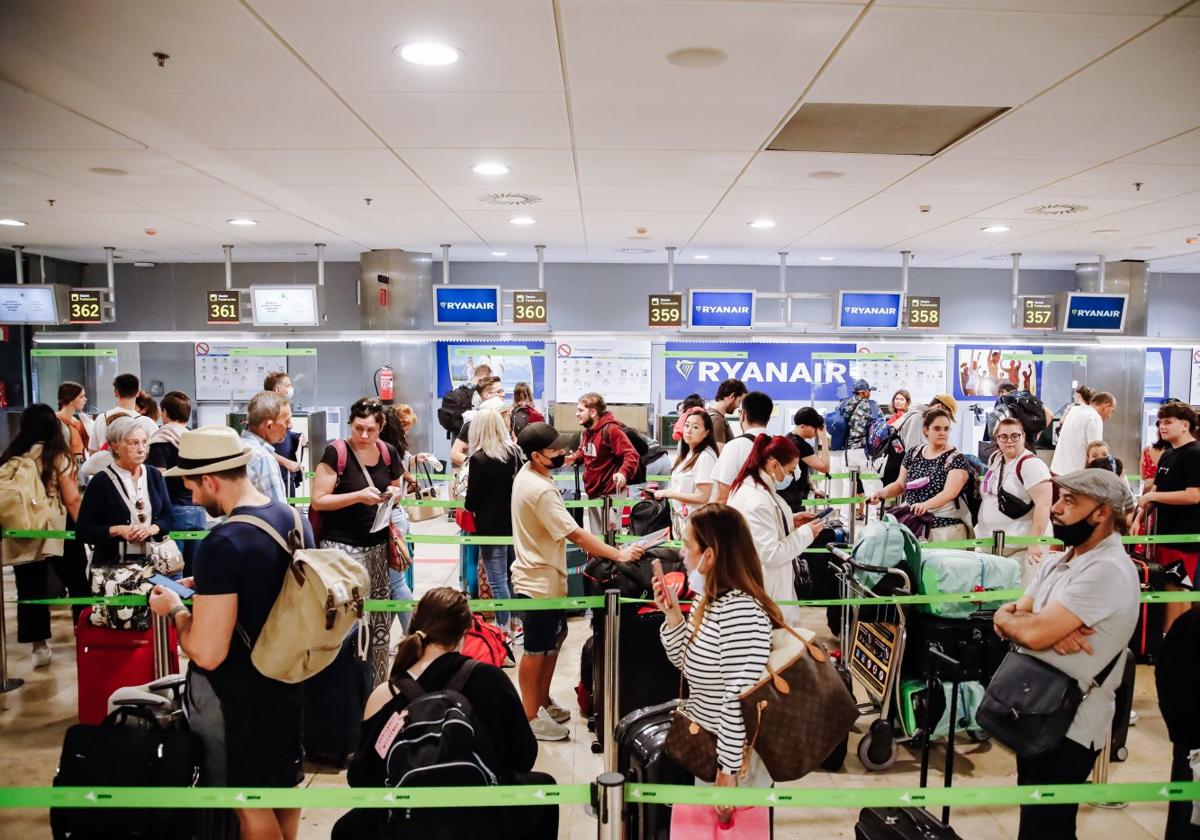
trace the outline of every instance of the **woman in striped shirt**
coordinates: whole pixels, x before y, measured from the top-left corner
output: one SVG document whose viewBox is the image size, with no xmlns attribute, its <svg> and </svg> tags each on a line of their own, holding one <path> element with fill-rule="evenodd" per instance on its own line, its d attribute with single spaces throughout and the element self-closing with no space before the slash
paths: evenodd
<svg viewBox="0 0 1200 840">
<path fill-rule="evenodd" d="M 755 754 L 748 755 L 745 724 L 738 701 L 739 694 L 758 681 L 763 674 L 770 653 L 772 628 L 785 626 L 782 614 L 764 590 L 762 568 L 746 521 L 738 511 L 724 504 L 710 504 L 692 513 L 684 535 L 683 559 L 690 573 L 697 571 L 704 576 L 704 592 L 693 606 L 690 622 L 686 622 L 673 593 L 662 591 L 659 581 L 655 580 L 654 601 L 665 616 L 661 639 L 669 659 L 682 670 L 691 690 L 684 709 L 691 719 L 716 736 L 718 759 L 717 785 L 735 787 L 740 781 L 753 787 L 768 787 L 772 782 Z M 717 812 L 728 815 L 733 809 L 720 807 Z"/>
</svg>

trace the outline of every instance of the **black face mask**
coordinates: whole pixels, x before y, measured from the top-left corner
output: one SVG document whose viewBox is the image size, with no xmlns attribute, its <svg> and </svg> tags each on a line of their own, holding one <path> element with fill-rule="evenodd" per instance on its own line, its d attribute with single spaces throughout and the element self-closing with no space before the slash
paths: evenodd
<svg viewBox="0 0 1200 840">
<path fill-rule="evenodd" d="M 1084 543 L 1093 536 L 1097 526 L 1088 522 L 1089 517 L 1098 507 L 1077 522 L 1067 525 L 1052 523 L 1054 537 L 1062 542 L 1066 547 L 1075 547 Z"/>
<path fill-rule="evenodd" d="M 551 469 L 558 469 L 564 466 L 566 455 L 566 453 L 560 453 L 560 454 L 551 458 L 547 458 L 543 455 L 541 456 L 549 462 L 547 466 Z"/>
</svg>

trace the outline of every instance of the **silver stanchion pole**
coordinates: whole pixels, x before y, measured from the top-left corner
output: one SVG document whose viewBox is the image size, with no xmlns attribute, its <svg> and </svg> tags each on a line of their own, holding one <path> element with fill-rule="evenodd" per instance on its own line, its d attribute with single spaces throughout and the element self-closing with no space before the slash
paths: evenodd
<svg viewBox="0 0 1200 840">
<path fill-rule="evenodd" d="M 1110 762 L 1110 748 L 1111 738 L 1106 737 L 1105 742 L 1094 764 L 1092 776 L 1092 783 L 1098 785 L 1104 785 L 1108 783 L 1108 773 Z M 1096 802 L 1096 807 L 1113 810 L 1118 810 L 1127 807 L 1128 803 L 1124 802 Z"/>
<path fill-rule="evenodd" d="M 598 840 L 622 840 L 624 834 L 623 827 L 623 801 L 625 777 L 618 772 L 606 772 L 597 777 L 596 785 L 596 804 L 598 815 Z"/>
<path fill-rule="evenodd" d="M 613 508 L 613 504 L 611 496 L 606 495 L 603 497 L 602 518 L 604 531 L 603 538 L 607 545 L 616 546 L 616 531 L 614 526 L 612 512 Z"/>
<path fill-rule="evenodd" d="M 619 635 L 620 627 L 619 600 L 620 594 L 618 590 L 610 589 L 605 592 L 605 632 L 603 682 L 603 731 L 598 733 L 604 744 L 604 754 L 603 768 L 606 773 L 615 772 L 618 765 L 618 749 L 615 738 L 615 729 L 620 716 L 619 691 Z"/>
<path fill-rule="evenodd" d="M 848 520 L 849 536 L 849 541 L 852 547 L 855 544 L 857 531 L 857 518 L 855 508 L 855 504 L 852 500 L 848 505 L 849 516 Z M 849 498 L 853 498 L 856 494 L 860 476 L 860 470 L 857 468 L 849 468 Z"/>
<path fill-rule="evenodd" d="M 1006 535 L 1004 531 L 995 529 L 992 533 L 992 554 L 996 556 L 1004 556 L 1006 548 Z"/>
<path fill-rule="evenodd" d="M 171 619 L 164 616 L 152 615 L 152 630 L 154 673 L 155 680 L 160 679 L 170 674 L 170 659 L 169 652 L 170 637 L 168 623 Z"/>
<path fill-rule="evenodd" d="M 4 614 L 5 602 L 3 566 L 0 564 L 0 693 L 5 693 L 18 689 L 24 684 L 24 680 L 17 678 L 11 678 L 8 675 L 6 620 Z"/>
</svg>

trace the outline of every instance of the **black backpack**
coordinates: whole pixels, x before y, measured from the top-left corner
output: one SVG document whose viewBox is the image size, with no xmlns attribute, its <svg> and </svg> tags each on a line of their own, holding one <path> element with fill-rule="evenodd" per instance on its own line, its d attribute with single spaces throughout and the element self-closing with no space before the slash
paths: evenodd
<svg viewBox="0 0 1200 840">
<path fill-rule="evenodd" d="M 514 438 L 530 423 L 529 415 L 530 413 L 528 408 L 524 405 L 515 407 L 511 414 L 511 428 Z"/>
<path fill-rule="evenodd" d="M 467 385 L 461 385 L 449 391 L 443 396 L 441 404 L 437 411 L 437 418 L 439 423 L 447 432 L 447 439 L 454 439 L 462 429 L 464 413 L 472 408 L 474 389 Z"/>
<path fill-rule="evenodd" d="M 988 440 L 992 439 L 995 426 L 1000 420 L 1011 417 L 1021 422 L 1029 445 L 1033 446 L 1047 426 L 1044 403 L 1030 392 L 1025 390 L 1019 390 L 997 398 L 996 404 L 987 421 Z"/>
<path fill-rule="evenodd" d="M 973 526 L 977 524 L 982 501 L 982 496 L 980 482 L 980 471 L 977 465 L 978 460 L 964 455 L 967 465 L 967 479 L 956 500 L 962 502 L 967 508 L 970 520 L 969 524 Z M 942 465 L 958 451 L 952 447 L 948 452 L 941 456 Z"/>
<path fill-rule="evenodd" d="M 648 456 L 651 450 L 650 442 L 642 435 L 635 430 L 617 420 L 616 425 L 624 432 L 637 452 L 638 456 L 638 464 L 634 476 L 628 481 L 629 485 L 646 483 Z M 604 442 L 608 443 L 607 433 L 609 427 L 605 425 L 602 435 L 606 435 Z"/>
</svg>

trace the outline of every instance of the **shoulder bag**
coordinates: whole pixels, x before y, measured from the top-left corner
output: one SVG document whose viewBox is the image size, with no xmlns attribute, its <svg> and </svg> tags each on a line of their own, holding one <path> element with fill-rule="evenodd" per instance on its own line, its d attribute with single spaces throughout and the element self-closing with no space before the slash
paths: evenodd
<svg viewBox="0 0 1200 840">
<path fill-rule="evenodd" d="M 1029 514 L 1036 507 L 1032 501 L 1026 502 L 1003 488 L 1005 459 L 1001 453 L 999 457 L 999 468 L 997 480 L 997 492 L 998 508 L 1003 515 L 1013 520 L 1018 520 Z M 1013 465 L 1019 479 L 1020 466 L 1025 459 L 1037 456 L 1029 455 L 1024 455 Z"/>
<path fill-rule="evenodd" d="M 717 744 L 716 737 L 687 714 L 684 702 L 684 678 L 687 652 L 694 641 L 699 628 L 694 625 L 684 653 L 684 663 L 680 670 L 680 680 L 679 697 L 676 709 L 672 711 L 664 746 L 667 755 L 682 768 L 701 780 L 711 783 L 715 782 L 718 769 Z"/>
<path fill-rule="evenodd" d="M 1011 749 L 1021 758 L 1033 758 L 1052 751 L 1062 743 L 1079 707 L 1088 694 L 1081 690 L 1077 680 L 1047 662 L 1023 652 L 1013 650 L 1007 654 L 991 680 L 976 715 L 977 722 L 998 741 Z M 1122 650 L 1093 679 L 1088 691 L 1103 683 L 1126 651 Z"/>
</svg>

